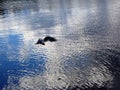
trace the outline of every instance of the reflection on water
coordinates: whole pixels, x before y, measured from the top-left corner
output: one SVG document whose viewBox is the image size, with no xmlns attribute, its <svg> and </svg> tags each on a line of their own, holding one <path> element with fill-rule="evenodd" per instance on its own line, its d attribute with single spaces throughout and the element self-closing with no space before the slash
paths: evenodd
<svg viewBox="0 0 120 90">
<path fill-rule="evenodd" d="M 47 0 L 24 0 L 14 0 L 6 0 L 0 2 L 0 82 L 0 89 L 7 90 L 69 90 L 73 90 L 82 89 L 80 90 L 102 89 L 104 90 L 112 88 L 116 90 L 119 90 L 120 86 L 119 87 L 120 80 L 119 76 L 120 72 L 120 37 L 119 39 L 120 32 L 119 28 L 120 22 L 119 18 L 120 10 L 120 4 L 118 0 L 114 1 L 110 0 L 93 0 Z M 45 46 L 39 45 L 40 46 L 34 45 L 39 38 L 43 38 L 47 35 L 56 37 L 58 41 L 53 43 L 47 42 Z"/>
</svg>

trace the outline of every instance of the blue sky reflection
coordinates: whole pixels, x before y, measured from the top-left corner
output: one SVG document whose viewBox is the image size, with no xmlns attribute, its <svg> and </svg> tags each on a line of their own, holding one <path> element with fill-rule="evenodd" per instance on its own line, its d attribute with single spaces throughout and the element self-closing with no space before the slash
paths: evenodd
<svg viewBox="0 0 120 90">
<path fill-rule="evenodd" d="M 30 52 L 24 53 L 24 52 L 21 54 L 20 52 L 21 50 L 24 46 L 24 42 L 21 40 L 23 39 L 22 35 L 18 34 L 13 34 L 11 33 L 9 34 L 3 38 L 4 37 L 0 36 L 1 43 L 0 52 L 0 78 L 1 82 L 0 84 L 0 88 L 4 87 L 3 86 L 8 84 L 8 78 L 13 76 L 18 77 L 17 79 L 13 79 L 13 82 L 10 83 L 17 84 L 18 82 L 20 77 L 27 76 L 25 75 L 29 76 L 33 76 L 41 74 L 45 71 L 45 66 L 46 58 L 44 54 L 43 53 L 39 54 L 29 53 Z M 29 51 L 31 52 L 31 48 L 30 47 L 26 47 L 30 49 Z M 28 54 L 27 57 L 23 54 Z M 21 55 L 24 55 L 25 57 L 25 58 L 22 56 Z M 24 61 L 20 61 L 23 59 L 24 59 Z"/>
</svg>

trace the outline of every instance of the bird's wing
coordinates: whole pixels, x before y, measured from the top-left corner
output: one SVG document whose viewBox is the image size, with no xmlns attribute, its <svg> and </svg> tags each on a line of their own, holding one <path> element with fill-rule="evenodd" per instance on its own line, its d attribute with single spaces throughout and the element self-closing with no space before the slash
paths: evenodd
<svg viewBox="0 0 120 90">
<path fill-rule="evenodd" d="M 53 42 L 54 41 L 58 41 L 53 37 L 47 36 L 44 38 L 44 42 L 48 41 Z"/>
<path fill-rule="evenodd" d="M 40 39 L 37 39 L 39 40 L 35 43 L 38 44 L 40 43 Z"/>
</svg>

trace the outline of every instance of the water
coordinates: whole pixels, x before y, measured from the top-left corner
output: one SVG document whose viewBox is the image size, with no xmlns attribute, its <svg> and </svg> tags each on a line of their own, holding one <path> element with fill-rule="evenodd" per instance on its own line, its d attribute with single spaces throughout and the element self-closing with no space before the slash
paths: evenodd
<svg viewBox="0 0 120 90">
<path fill-rule="evenodd" d="M 115 90 L 119 90 L 120 88 L 119 83 L 120 85 L 120 37 L 119 39 L 120 31 L 120 2 L 117 0 L 34 0 L 5 0 L 0 2 L 0 90 L 78 90 L 89 90 L 93 89 L 98 90 L 106 90 L 110 89 Z M 48 35 L 52 36 L 57 39 L 57 42 L 46 42 L 44 46 L 35 44 L 39 38 L 43 38 Z"/>
</svg>

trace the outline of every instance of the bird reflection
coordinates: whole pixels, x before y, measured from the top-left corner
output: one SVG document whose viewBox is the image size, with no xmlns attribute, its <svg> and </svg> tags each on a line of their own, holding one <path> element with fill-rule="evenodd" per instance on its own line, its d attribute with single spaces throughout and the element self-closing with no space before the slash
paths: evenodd
<svg viewBox="0 0 120 90">
<path fill-rule="evenodd" d="M 55 38 L 50 36 L 46 36 L 44 39 L 40 39 L 42 38 L 38 39 L 38 41 L 34 44 L 40 44 L 45 45 L 45 42 L 50 41 L 50 42 L 54 42 L 58 40 L 56 39 Z"/>
</svg>

